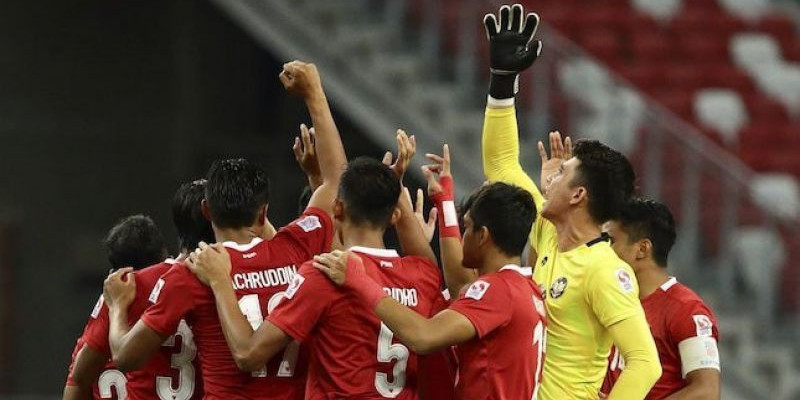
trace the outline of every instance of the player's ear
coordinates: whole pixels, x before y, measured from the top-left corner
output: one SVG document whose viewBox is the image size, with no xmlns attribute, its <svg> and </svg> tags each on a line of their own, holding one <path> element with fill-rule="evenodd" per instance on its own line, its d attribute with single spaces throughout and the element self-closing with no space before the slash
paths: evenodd
<svg viewBox="0 0 800 400">
<path fill-rule="evenodd" d="M 651 257 L 652 249 L 652 242 L 646 238 L 639 241 L 636 255 L 636 259 L 646 259 Z"/>
<path fill-rule="evenodd" d="M 344 215 L 344 205 L 342 201 L 341 201 L 338 196 L 334 201 L 333 211 L 333 215 L 334 219 L 340 221 L 343 219 Z"/>
<path fill-rule="evenodd" d="M 489 243 L 491 236 L 490 232 L 486 226 L 482 226 L 477 232 L 479 245 L 482 246 Z"/>
<path fill-rule="evenodd" d="M 400 208 L 399 207 L 395 207 L 392 213 L 390 220 L 390 226 L 395 226 L 402 216 L 402 212 Z"/>
<path fill-rule="evenodd" d="M 586 199 L 588 199 L 588 194 L 584 186 L 577 186 L 573 189 L 573 193 L 570 200 L 570 204 L 576 205 L 579 204 Z"/>
<path fill-rule="evenodd" d="M 268 206 L 266 203 L 264 206 L 259 209 L 256 221 L 259 226 L 265 225 L 267 221 L 267 212 Z"/>
<path fill-rule="evenodd" d="M 202 199 L 200 204 L 201 208 L 201 212 L 205 219 L 209 221 L 210 223 L 211 219 L 211 215 L 210 208 L 208 201 L 206 199 Z"/>
</svg>

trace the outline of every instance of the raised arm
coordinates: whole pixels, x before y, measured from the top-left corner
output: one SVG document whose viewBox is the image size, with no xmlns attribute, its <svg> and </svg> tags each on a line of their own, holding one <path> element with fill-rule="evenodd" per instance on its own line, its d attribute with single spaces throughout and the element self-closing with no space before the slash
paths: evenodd
<svg viewBox="0 0 800 400">
<path fill-rule="evenodd" d="M 326 96 L 324 92 L 319 74 L 315 65 L 298 61 L 293 61 L 284 65 L 283 71 L 279 77 L 285 88 L 290 92 L 303 98 L 309 112 L 315 132 L 315 149 L 319 164 L 322 183 L 312 196 L 308 206 L 318 207 L 332 214 L 333 203 L 336 196 L 341 175 L 345 168 L 347 163 L 346 155 L 337 129 L 332 116 Z"/>
<path fill-rule="evenodd" d="M 199 250 L 192 253 L 186 263 L 190 270 L 197 275 L 200 280 L 211 288 L 215 296 L 218 315 L 224 335 L 237 366 L 244 371 L 253 371 L 259 369 L 290 342 L 291 338 L 282 331 L 267 321 L 261 324 L 255 332 L 240 310 L 230 277 L 231 264 L 229 252 L 220 244 L 208 245 L 201 241 Z"/>
<path fill-rule="evenodd" d="M 451 173 L 449 147 L 446 143 L 443 147 L 443 155 L 427 154 L 426 156 L 432 163 L 421 168 L 428 182 L 428 193 L 439 210 L 438 216 L 439 226 L 440 248 L 445 281 L 451 299 L 456 299 L 463 287 L 478 278 L 476 270 L 466 268 L 462 265 L 463 253 L 460 230 L 454 201 L 455 193 L 454 185 Z"/>
<path fill-rule="evenodd" d="M 482 137 L 482 152 L 484 172 L 490 181 L 500 181 L 520 186 L 533 194 L 538 209 L 543 201 L 541 194 L 533 181 L 523 170 L 519 160 L 519 151 L 518 128 L 514 105 L 514 97 L 518 88 L 518 75 L 531 66 L 541 52 L 542 45 L 540 41 L 531 41 L 538 25 L 539 19 L 535 13 L 529 13 L 523 22 L 523 7 L 516 3 L 513 7 L 505 6 L 501 7 L 497 18 L 494 14 L 488 14 L 483 18 L 490 47 L 490 83 Z"/>
<path fill-rule="evenodd" d="M 395 226 L 400 245 L 405 254 L 419 256 L 429 259 L 434 264 L 438 263 L 423 230 L 416 217 L 406 188 L 404 187 L 398 200 L 398 207 L 401 211 L 400 218 Z M 398 147 L 397 158 L 393 161 L 392 152 L 387 152 L 382 161 L 393 170 L 402 184 L 407 168 L 416 152 L 416 142 L 414 136 L 409 137 L 404 130 L 398 129 L 396 136 Z"/>
<path fill-rule="evenodd" d="M 88 400 L 92 399 L 92 385 L 96 383 L 108 359 L 105 355 L 91 348 L 90 346 L 83 344 L 77 352 L 73 361 L 67 382 L 63 391 L 62 400 Z"/>
</svg>

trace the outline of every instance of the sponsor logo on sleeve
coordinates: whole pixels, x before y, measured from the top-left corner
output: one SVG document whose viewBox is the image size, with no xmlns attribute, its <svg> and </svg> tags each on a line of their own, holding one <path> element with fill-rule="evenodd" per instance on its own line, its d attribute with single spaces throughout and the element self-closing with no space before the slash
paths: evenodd
<svg viewBox="0 0 800 400">
<path fill-rule="evenodd" d="M 616 272 L 616 277 L 618 281 L 620 288 L 626 293 L 632 293 L 634 289 L 633 281 L 629 273 L 623 269 L 618 269 Z"/>
<path fill-rule="evenodd" d="M 695 324 L 697 336 L 712 336 L 713 324 L 710 318 L 706 315 L 693 315 L 693 319 Z"/>
<path fill-rule="evenodd" d="M 165 282 L 163 279 L 159 278 L 150 294 L 149 299 L 150 302 L 155 304 L 157 301 L 160 295 L 161 291 L 165 284 Z"/>
<path fill-rule="evenodd" d="M 483 296 L 484 296 L 490 285 L 487 281 L 478 280 L 471 285 L 465 294 L 465 298 L 470 298 L 476 300 L 481 300 Z"/>
<path fill-rule="evenodd" d="M 554 299 L 561 297 L 564 293 L 567 287 L 568 282 L 566 277 L 560 277 L 554 282 L 552 284 L 550 288 L 550 297 Z"/>
<path fill-rule="evenodd" d="M 292 299 L 295 294 L 296 294 L 300 287 L 303 283 L 305 279 L 301 274 L 295 274 L 289 286 L 285 292 L 285 298 Z"/>
<path fill-rule="evenodd" d="M 548 260 L 548 255 L 547 257 L 546 255 L 542 257 L 540 264 L 542 266 L 546 265 Z"/>
<path fill-rule="evenodd" d="M 104 298 L 102 294 L 101 294 L 98 299 L 91 313 L 91 318 L 96 319 L 97 319 L 102 308 L 102 306 L 104 302 Z"/>
<path fill-rule="evenodd" d="M 317 229 L 322 228 L 321 222 L 318 217 L 314 215 L 310 215 L 303 218 L 295 223 L 305 232 L 310 232 Z"/>
</svg>

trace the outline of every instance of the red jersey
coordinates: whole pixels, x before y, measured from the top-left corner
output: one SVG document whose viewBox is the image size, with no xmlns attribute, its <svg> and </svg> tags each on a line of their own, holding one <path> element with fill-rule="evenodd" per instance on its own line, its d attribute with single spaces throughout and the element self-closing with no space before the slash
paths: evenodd
<svg viewBox="0 0 800 400">
<path fill-rule="evenodd" d="M 455 353 L 453 347 L 449 347 L 427 355 L 420 355 L 418 361 L 418 392 L 420 400 L 455 400 L 455 382 L 457 374 L 457 365 Z M 434 315 L 447 308 L 449 299 L 449 294 L 446 289 L 438 300 L 431 314 Z"/>
<path fill-rule="evenodd" d="M 719 339 L 716 316 L 697 294 L 687 287 L 679 283 L 672 277 L 654 292 L 641 300 L 651 332 L 657 348 L 662 367 L 662 375 L 648 394 L 645 400 L 660 400 L 687 386 L 684 377 L 691 371 L 702 368 L 713 368 L 719 370 L 719 358 L 716 344 Z M 609 360 L 609 370 L 601 391 L 608 393 L 624 368 L 624 362 L 616 348 L 612 348 Z"/>
<path fill-rule="evenodd" d="M 214 295 L 184 264 L 178 263 L 160 278 L 149 297 L 153 304 L 141 318 L 148 327 L 166 336 L 175 331 L 182 317 L 191 324 L 197 346 L 204 382 L 205 400 L 279 399 L 294 400 L 303 398 L 305 375 L 302 354 L 296 344 L 290 344 L 281 358 L 260 371 L 251 373 L 238 370 L 224 336 L 217 314 Z M 333 234 L 331 220 L 325 211 L 311 207 L 299 219 L 280 229 L 272 240 L 266 241 L 256 238 L 248 244 L 225 243 L 231 256 L 233 285 L 243 312 L 255 329 L 284 294 L 296 271 L 296 266 L 318 254 L 329 250 Z"/>
<path fill-rule="evenodd" d="M 195 348 L 192 332 L 184 321 L 180 321 L 179 329 L 165 341 L 161 348 L 141 369 L 124 374 L 113 368 L 113 363 L 109 362 L 94 389 L 95 399 L 168 400 L 181 400 L 198 399 L 202 397 L 199 378 L 196 374 Z M 132 273 L 136 283 L 136 295 L 128 310 L 129 324 L 133 325 L 150 305 L 148 297 L 159 277 L 172 267 L 174 260 L 167 260 L 162 263 L 153 265 Z M 94 350 L 111 358 L 111 354 L 108 340 L 109 326 L 108 310 L 101 295 L 73 354 L 73 360 L 84 343 Z M 71 384 L 72 365 L 68 385 Z"/>
<path fill-rule="evenodd" d="M 312 353 L 306 389 L 306 399 L 329 399 L 358 398 L 363 400 L 390 398 L 408 400 L 417 398 L 417 356 L 395 339 L 393 333 L 364 305 L 354 296 L 334 285 L 327 277 L 308 262 L 301 267 L 285 297 L 267 320 L 298 341 L 308 343 Z M 441 295 L 442 280 L 438 267 L 426 259 L 418 257 L 401 257 L 393 250 L 354 247 L 350 250 L 362 256 L 366 273 L 396 300 L 426 317 L 431 316 L 437 300 Z"/>
<path fill-rule="evenodd" d="M 476 329 L 477 337 L 456 347 L 459 365 L 459 373 L 455 396 L 459 399 L 505 400 L 510 399 L 535 399 L 542 374 L 546 328 L 545 308 L 541 293 L 531 278 L 530 268 L 521 268 L 515 265 L 507 265 L 497 272 L 480 276 L 449 308 L 468 318 Z"/>
<path fill-rule="evenodd" d="M 106 364 L 98 379 L 98 381 L 92 384 L 92 395 L 95 400 L 124 400 L 128 398 L 126 385 L 127 381 L 124 373 L 114 368 L 114 364 L 109 360 Z M 78 339 L 72 354 L 72 360 L 69 366 L 67 381 L 65 386 L 78 386 L 72 379 L 72 374 L 76 357 L 85 344 L 84 334 Z"/>
</svg>

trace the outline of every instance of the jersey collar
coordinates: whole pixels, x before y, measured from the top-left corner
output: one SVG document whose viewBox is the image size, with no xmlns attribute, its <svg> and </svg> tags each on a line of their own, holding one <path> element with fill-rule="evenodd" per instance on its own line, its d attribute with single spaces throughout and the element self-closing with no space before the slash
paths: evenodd
<svg viewBox="0 0 800 400">
<path fill-rule="evenodd" d="M 250 250 L 257 245 L 263 241 L 263 239 L 259 237 L 254 237 L 249 244 L 241 244 L 231 241 L 223 242 L 223 245 L 228 248 L 236 250 L 240 252 L 245 252 Z"/>
<path fill-rule="evenodd" d="M 378 257 L 389 258 L 396 257 L 394 258 L 399 258 L 399 255 L 396 250 L 392 249 L 385 249 L 373 248 L 358 246 L 353 246 L 348 250 L 356 252 L 370 255 Z"/>
<path fill-rule="evenodd" d="M 513 264 L 508 264 L 501 268 L 499 271 L 510 270 L 514 271 L 524 276 L 528 277 L 532 276 L 532 268 L 530 267 L 521 267 L 517 265 Z"/>
<path fill-rule="evenodd" d="M 671 288 L 673 286 L 678 283 L 676 278 L 674 277 L 670 277 L 667 282 L 666 282 L 660 286 L 660 289 L 665 292 Z"/>
</svg>

